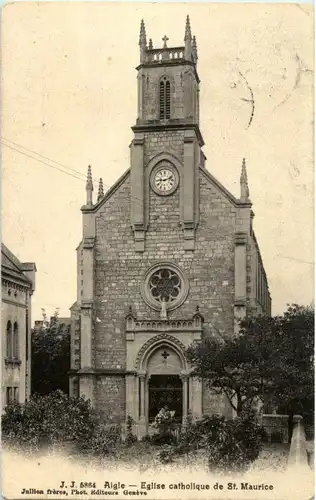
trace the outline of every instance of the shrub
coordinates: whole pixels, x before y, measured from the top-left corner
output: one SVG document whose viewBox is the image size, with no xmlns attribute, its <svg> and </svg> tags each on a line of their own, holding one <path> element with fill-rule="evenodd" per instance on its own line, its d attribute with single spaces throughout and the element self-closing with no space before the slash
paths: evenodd
<svg viewBox="0 0 316 500">
<path fill-rule="evenodd" d="M 175 411 L 171 411 L 166 409 L 167 408 L 162 408 L 158 413 L 155 418 L 153 425 L 153 427 L 157 429 L 159 434 L 165 434 L 169 432 L 171 427 L 174 422 L 174 419 Z"/>
<path fill-rule="evenodd" d="M 209 468 L 213 471 L 222 472 L 235 472 L 244 471 L 258 457 L 263 444 L 263 433 L 262 429 L 256 422 L 253 416 L 249 415 L 243 415 L 232 420 L 227 420 L 223 417 L 213 417 L 213 425 L 206 438 L 208 459 Z"/>
<path fill-rule="evenodd" d="M 174 459 L 177 456 L 197 452 L 198 449 L 204 448 L 207 454 L 209 467 L 212 471 L 221 472 L 226 472 L 231 471 L 235 472 L 244 470 L 258 457 L 263 444 L 263 429 L 257 424 L 253 415 L 249 414 L 245 414 L 229 421 L 222 416 L 206 416 L 195 422 L 189 422 L 181 436 L 180 442 L 174 446 L 161 456 L 161 461 L 165 461 L 167 457 Z"/>
<path fill-rule="evenodd" d="M 158 459 L 159 459 L 161 463 L 165 464 L 174 462 L 175 458 L 175 451 L 173 446 L 166 446 L 158 452 Z"/>
<path fill-rule="evenodd" d="M 104 422 L 96 422 L 90 435 L 87 434 L 86 439 L 78 441 L 76 444 L 77 451 L 86 454 L 102 457 L 108 455 L 115 454 L 121 439 L 121 430 L 120 426 L 116 425 L 109 425 Z"/>
<path fill-rule="evenodd" d="M 45 396 L 36 395 L 24 404 L 12 403 L 5 408 L 5 412 L 2 418 L 2 436 L 3 442 L 13 446 L 25 447 L 31 450 L 37 449 L 59 443 L 70 441 L 74 441 L 79 442 L 90 437 L 94 426 L 94 413 L 89 401 L 82 398 L 77 399 L 71 398 L 61 391 L 57 391 Z"/>
<path fill-rule="evenodd" d="M 127 418 L 126 432 L 125 443 L 127 445 L 131 445 L 137 442 L 137 437 L 132 431 L 132 427 L 134 422 L 131 416 L 129 415 Z"/>
<path fill-rule="evenodd" d="M 151 438 L 151 442 L 156 445 L 169 444 L 175 444 L 177 440 L 173 432 L 175 421 L 174 416 L 176 412 L 165 409 L 167 408 L 162 408 L 157 414 L 153 423 L 153 427 L 158 430 Z"/>
</svg>

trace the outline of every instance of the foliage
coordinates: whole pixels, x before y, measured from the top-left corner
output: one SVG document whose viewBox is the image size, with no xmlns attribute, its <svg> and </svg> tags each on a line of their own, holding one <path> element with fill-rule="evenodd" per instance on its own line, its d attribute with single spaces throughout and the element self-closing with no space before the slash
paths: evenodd
<svg viewBox="0 0 316 500">
<path fill-rule="evenodd" d="M 255 421 L 252 415 L 246 414 L 231 420 L 227 420 L 223 417 L 213 417 L 213 425 L 207 435 L 207 448 L 209 468 L 213 471 L 220 472 L 238 472 L 247 469 L 252 462 L 258 457 L 263 445 L 263 430 Z"/>
<path fill-rule="evenodd" d="M 3 441 L 13 446 L 17 445 L 34 450 L 51 445 L 68 441 L 74 441 L 78 443 L 89 438 L 93 430 L 95 417 L 89 401 L 82 398 L 77 399 L 69 397 L 61 391 L 56 391 L 48 395 L 44 396 L 35 395 L 23 405 L 15 402 L 7 406 L 2 417 L 2 437 Z"/>
<path fill-rule="evenodd" d="M 107 423 L 100 421 L 95 421 L 92 430 L 90 434 L 86 434 L 85 438 L 81 440 L 76 443 L 78 452 L 86 454 L 93 456 L 103 457 L 107 455 L 115 454 L 119 445 L 121 438 L 121 430 L 120 426 L 116 425 L 108 425 Z"/>
<path fill-rule="evenodd" d="M 52 318 L 48 320 L 44 309 L 42 309 L 43 319 L 42 326 L 32 328 L 32 354 L 31 361 L 32 375 L 31 379 L 32 387 L 32 394 L 39 394 L 44 395 L 56 390 L 61 390 L 67 394 L 69 390 L 68 372 L 70 368 L 70 334 L 69 327 L 59 321 L 57 309 Z"/>
<path fill-rule="evenodd" d="M 175 422 L 175 411 L 168 410 L 167 408 L 162 408 L 158 413 L 154 419 L 153 426 L 157 431 L 151 438 L 151 443 L 158 445 L 175 443 L 176 439 L 172 432 Z"/>
<path fill-rule="evenodd" d="M 176 455 L 174 446 L 168 445 L 164 447 L 158 452 L 158 458 L 161 463 L 165 464 L 174 462 L 175 460 Z"/>
<path fill-rule="evenodd" d="M 175 411 L 171 411 L 165 408 L 162 408 L 158 413 L 155 418 L 153 425 L 153 427 L 157 429 L 160 434 L 164 434 L 169 431 L 171 425 L 174 423 L 174 419 Z"/>
<path fill-rule="evenodd" d="M 225 337 L 217 336 L 205 339 L 197 345 L 190 346 L 187 352 L 188 359 L 195 368 L 195 375 L 204 379 L 212 391 L 216 393 L 224 393 L 233 409 L 240 415 L 260 400 L 265 403 L 269 402 L 275 406 L 283 405 L 295 412 L 303 412 L 303 401 L 313 399 L 314 382 L 313 378 L 314 330 L 314 309 L 296 305 L 291 305 L 283 316 L 270 317 L 260 316 L 253 318 L 246 318 L 241 322 L 239 333 Z"/>
<path fill-rule="evenodd" d="M 249 412 L 239 417 L 229 420 L 222 416 L 205 416 L 195 422 L 190 423 L 182 435 L 179 443 L 174 446 L 167 447 L 160 452 L 159 458 L 162 463 L 172 462 L 179 456 L 195 453 L 200 449 L 204 449 L 208 457 L 209 468 L 214 472 L 240 471 L 245 469 L 258 457 L 263 445 L 263 439 L 264 431 L 256 422 L 254 415 Z"/>
<path fill-rule="evenodd" d="M 129 415 L 128 414 L 126 428 L 126 433 L 125 444 L 127 445 L 131 445 L 137 442 L 137 436 L 132 432 L 133 424 L 134 423 L 133 418 Z"/>
</svg>

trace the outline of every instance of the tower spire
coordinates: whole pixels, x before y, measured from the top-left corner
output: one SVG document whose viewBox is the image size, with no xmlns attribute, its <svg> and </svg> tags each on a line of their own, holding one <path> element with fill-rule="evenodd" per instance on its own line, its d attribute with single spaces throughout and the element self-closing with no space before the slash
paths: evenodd
<svg viewBox="0 0 316 500">
<path fill-rule="evenodd" d="M 92 174 L 91 167 L 89 164 L 88 168 L 86 186 L 86 194 L 87 192 L 86 198 L 86 202 L 87 206 L 92 206 L 93 204 L 92 199 L 93 187 Z"/>
<path fill-rule="evenodd" d="M 247 174 L 245 157 L 244 159 L 243 157 L 242 166 L 240 180 L 240 188 L 241 192 L 240 199 L 242 201 L 249 201 L 249 191 Z"/>
<path fill-rule="evenodd" d="M 141 63 L 145 62 L 145 61 L 147 46 L 146 32 L 144 20 L 142 18 L 140 28 L 139 44 L 140 50 L 140 61 Z"/>
<path fill-rule="evenodd" d="M 99 181 L 98 194 L 97 201 L 100 201 L 104 196 L 104 192 L 103 181 L 101 177 L 100 177 Z"/>
<path fill-rule="evenodd" d="M 188 14 L 186 19 L 185 34 L 184 38 L 185 46 L 185 59 L 187 60 L 191 60 L 192 52 L 192 36 L 191 34 L 190 19 Z"/>
</svg>

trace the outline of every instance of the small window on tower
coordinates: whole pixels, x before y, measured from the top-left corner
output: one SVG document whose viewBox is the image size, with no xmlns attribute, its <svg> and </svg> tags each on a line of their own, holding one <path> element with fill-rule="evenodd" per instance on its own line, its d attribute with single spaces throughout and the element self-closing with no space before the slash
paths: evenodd
<svg viewBox="0 0 316 500">
<path fill-rule="evenodd" d="M 159 115 L 161 120 L 166 119 L 170 119 L 170 82 L 166 77 L 165 77 L 164 76 L 160 82 L 159 89 L 160 100 L 159 98 L 160 108 L 160 113 Z"/>
</svg>

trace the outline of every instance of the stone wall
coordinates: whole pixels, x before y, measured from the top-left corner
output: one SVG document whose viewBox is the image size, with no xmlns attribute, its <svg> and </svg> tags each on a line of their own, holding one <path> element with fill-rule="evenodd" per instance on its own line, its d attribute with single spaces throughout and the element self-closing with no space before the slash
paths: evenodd
<svg viewBox="0 0 316 500">
<path fill-rule="evenodd" d="M 140 291 L 140 285 L 144 275 L 149 267 L 161 261 L 169 261 L 177 264 L 188 277 L 190 289 L 187 299 L 180 307 L 170 312 L 169 318 L 192 317 L 197 305 L 205 318 L 204 334 L 209 336 L 212 332 L 212 325 L 224 335 L 229 335 L 233 332 L 234 268 L 234 253 L 235 209 L 230 200 L 209 182 L 202 172 L 200 178 L 200 222 L 196 232 L 195 252 L 184 251 L 183 235 L 180 223 L 180 203 L 179 188 L 172 196 L 160 197 L 150 190 L 149 197 L 149 225 L 147 230 L 144 253 L 135 253 L 133 236 L 130 224 L 130 194 L 129 177 L 102 207 L 96 218 L 95 277 L 95 299 L 96 315 L 100 321 L 95 323 L 95 368 L 101 370 L 120 370 L 126 368 L 125 316 L 130 305 L 139 319 L 153 319 L 159 317 L 159 312 L 153 310 L 143 301 Z M 115 402 L 117 412 L 123 412 L 125 396 L 123 379 L 102 375 L 95 388 L 96 404 L 100 409 Z M 205 390 L 204 403 L 206 411 L 219 405 Z M 117 386 L 114 393 L 112 390 L 114 382 Z"/>
</svg>

